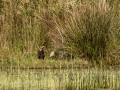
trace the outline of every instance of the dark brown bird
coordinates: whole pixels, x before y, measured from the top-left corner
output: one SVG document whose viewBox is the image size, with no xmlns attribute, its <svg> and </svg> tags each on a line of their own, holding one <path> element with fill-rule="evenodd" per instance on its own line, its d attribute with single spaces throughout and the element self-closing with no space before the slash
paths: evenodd
<svg viewBox="0 0 120 90">
<path fill-rule="evenodd" d="M 44 51 L 44 46 L 43 46 L 39 49 L 38 54 L 38 58 L 40 59 L 44 59 L 45 56 Z"/>
</svg>

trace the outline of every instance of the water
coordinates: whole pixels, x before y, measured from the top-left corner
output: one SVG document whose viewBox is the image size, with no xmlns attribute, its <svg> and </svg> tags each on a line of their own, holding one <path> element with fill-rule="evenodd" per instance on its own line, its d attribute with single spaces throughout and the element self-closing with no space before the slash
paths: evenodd
<svg viewBox="0 0 120 90">
<path fill-rule="evenodd" d="M 0 73 L 0 89 L 6 89 L 17 90 L 15 89 L 24 90 L 28 90 L 26 89 L 35 90 L 98 90 L 102 89 L 104 90 L 110 88 L 108 89 L 115 90 L 113 89 L 119 90 L 120 86 L 120 70 L 109 70 L 91 69 L 80 69 L 82 70 L 76 69 L 45 69 L 41 70 L 41 69 L 36 70 L 34 69 L 30 70 L 28 69 L 24 70 L 18 69 L 8 69 L 6 70 L 1 70 Z"/>
</svg>

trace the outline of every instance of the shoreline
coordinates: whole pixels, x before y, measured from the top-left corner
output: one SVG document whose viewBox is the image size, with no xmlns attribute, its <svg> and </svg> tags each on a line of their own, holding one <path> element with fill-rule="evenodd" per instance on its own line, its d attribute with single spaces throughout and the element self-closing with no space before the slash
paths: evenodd
<svg viewBox="0 0 120 90">
<path fill-rule="evenodd" d="M 102 69 L 120 69 L 120 68 L 119 64 L 117 67 L 117 65 L 115 66 L 105 66 L 107 67 L 103 66 L 104 67 L 96 66 L 98 67 L 94 66 L 84 66 L 80 67 L 82 66 L 78 67 L 80 66 L 76 67 L 24 67 L 26 68 L 21 67 L 17 68 L 19 67 L 12 67 L 14 68 L 8 67 L 4 67 L 2 68 L 1 66 L 1 69 L 32 69 L 30 70 L 35 69 L 37 70 L 38 69 L 44 70 L 42 69 L 89 69 L 93 68 Z"/>
</svg>

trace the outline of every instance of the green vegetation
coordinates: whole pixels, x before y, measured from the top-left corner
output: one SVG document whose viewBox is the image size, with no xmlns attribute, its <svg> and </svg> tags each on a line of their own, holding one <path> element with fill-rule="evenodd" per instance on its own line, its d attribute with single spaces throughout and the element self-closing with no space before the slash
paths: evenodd
<svg viewBox="0 0 120 90">
<path fill-rule="evenodd" d="M 120 63 L 120 26 L 120 18 L 119 12 L 120 14 L 119 6 L 120 8 L 119 0 L 109 0 L 105 3 L 98 0 L 65 0 L 67 1 L 61 0 L 22 0 L 24 1 L 18 0 L 4 0 L 0 2 L 0 57 L 0 65 L 3 69 L 3 67 L 15 67 L 19 68 L 37 67 L 38 65 L 42 65 L 38 67 L 48 67 L 50 66 L 58 68 L 63 67 L 71 66 L 72 61 L 63 60 L 59 61 L 52 60 L 49 56 L 50 52 L 54 50 L 58 53 L 62 51 L 62 53 L 68 53 L 72 56 L 73 55 L 75 60 L 72 64 L 74 66 L 76 65 L 77 67 L 81 66 L 78 58 L 102 65 L 115 65 Z M 46 48 L 45 52 L 46 56 L 46 62 L 37 60 L 36 52 L 43 44 Z M 56 62 L 57 64 L 59 66 L 56 66 Z M 78 59 L 78 63 L 76 63 Z"/>
</svg>

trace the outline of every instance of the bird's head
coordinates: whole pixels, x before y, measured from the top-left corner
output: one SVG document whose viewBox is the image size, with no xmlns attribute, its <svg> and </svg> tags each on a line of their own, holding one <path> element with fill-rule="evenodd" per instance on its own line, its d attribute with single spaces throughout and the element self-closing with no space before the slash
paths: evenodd
<svg viewBox="0 0 120 90">
<path fill-rule="evenodd" d="M 45 47 L 43 45 L 40 49 L 40 51 L 44 51 Z"/>
</svg>

